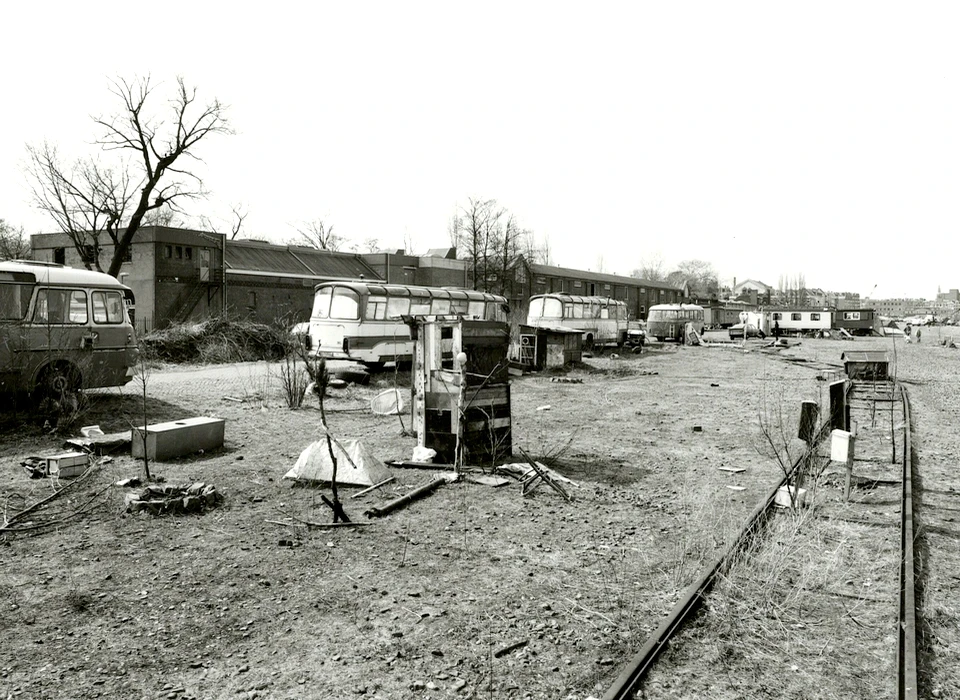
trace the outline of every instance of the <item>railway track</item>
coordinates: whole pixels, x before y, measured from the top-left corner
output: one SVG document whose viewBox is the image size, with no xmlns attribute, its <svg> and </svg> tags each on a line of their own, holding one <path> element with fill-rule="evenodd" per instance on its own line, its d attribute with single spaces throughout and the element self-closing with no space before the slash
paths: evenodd
<svg viewBox="0 0 960 700">
<path fill-rule="evenodd" d="M 885 497 L 869 499 L 860 494 L 879 491 L 885 494 L 899 487 L 899 498 L 888 502 L 899 504 L 899 561 L 896 627 L 888 629 L 883 638 L 896 636 L 896 650 L 890 649 L 888 656 L 895 659 L 895 673 L 889 668 L 888 689 L 872 688 L 866 697 L 892 697 L 898 700 L 912 700 L 918 697 L 916 573 L 915 569 L 911 421 L 909 396 L 903 385 L 893 382 L 848 382 L 844 391 L 846 419 L 838 414 L 832 422 L 847 427 L 856 435 L 855 460 L 851 460 L 843 490 L 846 503 L 835 519 L 879 530 L 896 528 L 895 514 L 884 510 Z M 644 681 L 663 651 L 676 645 L 680 631 L 708 599 L 716 582 L 732 565 L 733 560 L 749 546 L 755 546 L 763 537 L 765 525 L 776 511 L 775 498 L 780 487 L 791 483 L 796 473 L 805 465 L 819 464 L 819 474 L 830 464 L 829 444 L 832 424 L 829 417 L 818 428 L 808 452 L 796 459 L 784 477 L 772 487 L 747 518 L 739 534 L 720 556 L 705 568 L 697 580 L 686 589 L 678 602 L 636 655 L 627 663 L 603 696 L 603 700 L 626 700 L 643 696 Z M 815 517 L 832 517 L 823 513 Z"/>
</svg>

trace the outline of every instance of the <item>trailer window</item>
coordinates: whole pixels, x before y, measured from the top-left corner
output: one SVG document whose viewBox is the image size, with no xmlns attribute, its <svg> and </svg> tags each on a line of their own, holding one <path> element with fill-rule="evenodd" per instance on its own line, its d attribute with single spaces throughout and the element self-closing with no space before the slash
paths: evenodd
<svg viewBox="0 0 960 700">
<path fill-rule="evenodd" d="M 793 312 L 795 313 L 791 313 L 791 320 L 794 321 L 801 321 L 802 319 L 802 314 L 797 312 Z"/>
<path fill-rule="evenodd" d="M 91 295 L 94 322 L 101 324 L 118 324 L 123 322 L 123 302 L 121 294 L 117 292 L 95 291 Z"/>
<path fill-rule="evenodd" d="M 359 297 L 358 293 L 351 289 L 343 287 L 336 287 L 331 300 L 330 315 L 330 319 L 349 320 L 355 320 L 359 319 Z"/>
<path fill-rule="evenodd" d="M 77 290 L 41 289 L 37 295 L 33 319 L 35 323 L 54 324 L 83 324 L 87 322 L 86 292 Z"/>
<path fill-rule="evenodd" d="M 820 321 L 821 317 L 820 313 L 811 313 L 810 316 L 810 320 L 813 321 Z"/>
<path fill-rule="evenodd" d="M 22 320 L 26 314 L 33 291 L 33 286 L 24 284 L 0 284 L 0 321 L 18 320 Z"/>
<path fill-rule="evenodd" d="M 775 322 L 776 321 L 782 320 L 782 313 L 777 312 L 773 312 L 775 313 L 772 313 L 772 318 Z"/>
<path fill-rule="evenodd" d="M 860 311 L 844 311 L 843 314 L 843 320 L 850 320 L 848 321 L 860 320 Z"/>
</svg>

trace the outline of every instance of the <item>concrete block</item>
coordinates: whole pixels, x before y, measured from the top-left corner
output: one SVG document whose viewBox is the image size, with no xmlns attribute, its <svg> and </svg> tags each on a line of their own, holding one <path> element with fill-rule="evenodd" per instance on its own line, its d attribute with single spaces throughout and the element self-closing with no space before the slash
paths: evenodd
<svg viewBox="0 0 960 700">
<path fill-rule="evenodd" d="M 161 461 L 192 454 L 202 450 L 209 450 L 223 447 L 225 420 L 207 417 L 194 417 L 171 422 L 148 425 L 146 429 L 146 453 L 148 458 Z M 144 453 L 144 428 L 135 428 L 132 438 L 132 456 L 142 458 Z"/>
</svg>

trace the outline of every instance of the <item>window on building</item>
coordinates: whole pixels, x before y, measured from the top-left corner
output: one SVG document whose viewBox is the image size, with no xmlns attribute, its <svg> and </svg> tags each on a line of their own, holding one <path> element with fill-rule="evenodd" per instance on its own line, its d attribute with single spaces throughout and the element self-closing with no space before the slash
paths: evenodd
<svg viewBox="0 0 960 700">
<path fill-rule="evenodd" d="M 127 246 L 122 255 L 121 262 L 132 262 L 132 246 Z"/>
<path fill-rule="evenodd" d="M 185 250 L 185 259 L 188 260 L 192 260 L 192 255 L 193 251 L 192 247 L 186 247 Z"/>
<path fill-rule="evenodd" d="M 578 280 L 576 281 L 574 281 L 574 285 L 572 285 L 576 288 L 578 288 L 582 287 L 582 282 Z"/>
<path fill-rule="evenodd" d="M 256 308 L 257 302 L 257 296 L 255 291 L 248 291 L 248 308 Z"/>
<path fill-rule="evenodd" d="M 166 245 L 164 248 L 164 257 L 170 259 L 168 258 L 172 258 L 173 253 L 173 249 L 171 245 Z"/>
<path fill-rule="evenodd" d="M 604 284 L 604 290 L 608 290 L 608 292 L 611 288 L 611 285 L 609 284 Z"/>
<path fill-rule="evenodd" d="M 65 264 L 65 248 L 55 248 L 53 252 L 53 262 L 57 264 Z"/>
<path fill-rule="evenodd" d="M 646 289 L 642 287 L 639 288 L 639 293 L 642 294 L 646 294 Z"/>
<path fill-rule="evenodd" d="M 178 259 L 182 259 L 183 257 L 183 247 L 181 246 L 176 246 L 176 258 Z"/>
</svg>

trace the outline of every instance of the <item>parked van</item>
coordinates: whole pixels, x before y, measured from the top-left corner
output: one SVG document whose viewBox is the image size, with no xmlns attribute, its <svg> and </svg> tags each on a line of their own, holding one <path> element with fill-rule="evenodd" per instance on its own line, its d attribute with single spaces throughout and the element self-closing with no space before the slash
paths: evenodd
<svg viewBox="0 0 960 700">
<path fill-rule="evenodd" d="M 138 356 L 132 320 L 134 297 L 132 291 L 107 274 L 53 264 L 25 261 L 0 261 L 0 392 L 29 392 L 42 396 L 53 396 L 86 388 L 122 386 L 133 378 Z"/>
</svg>

